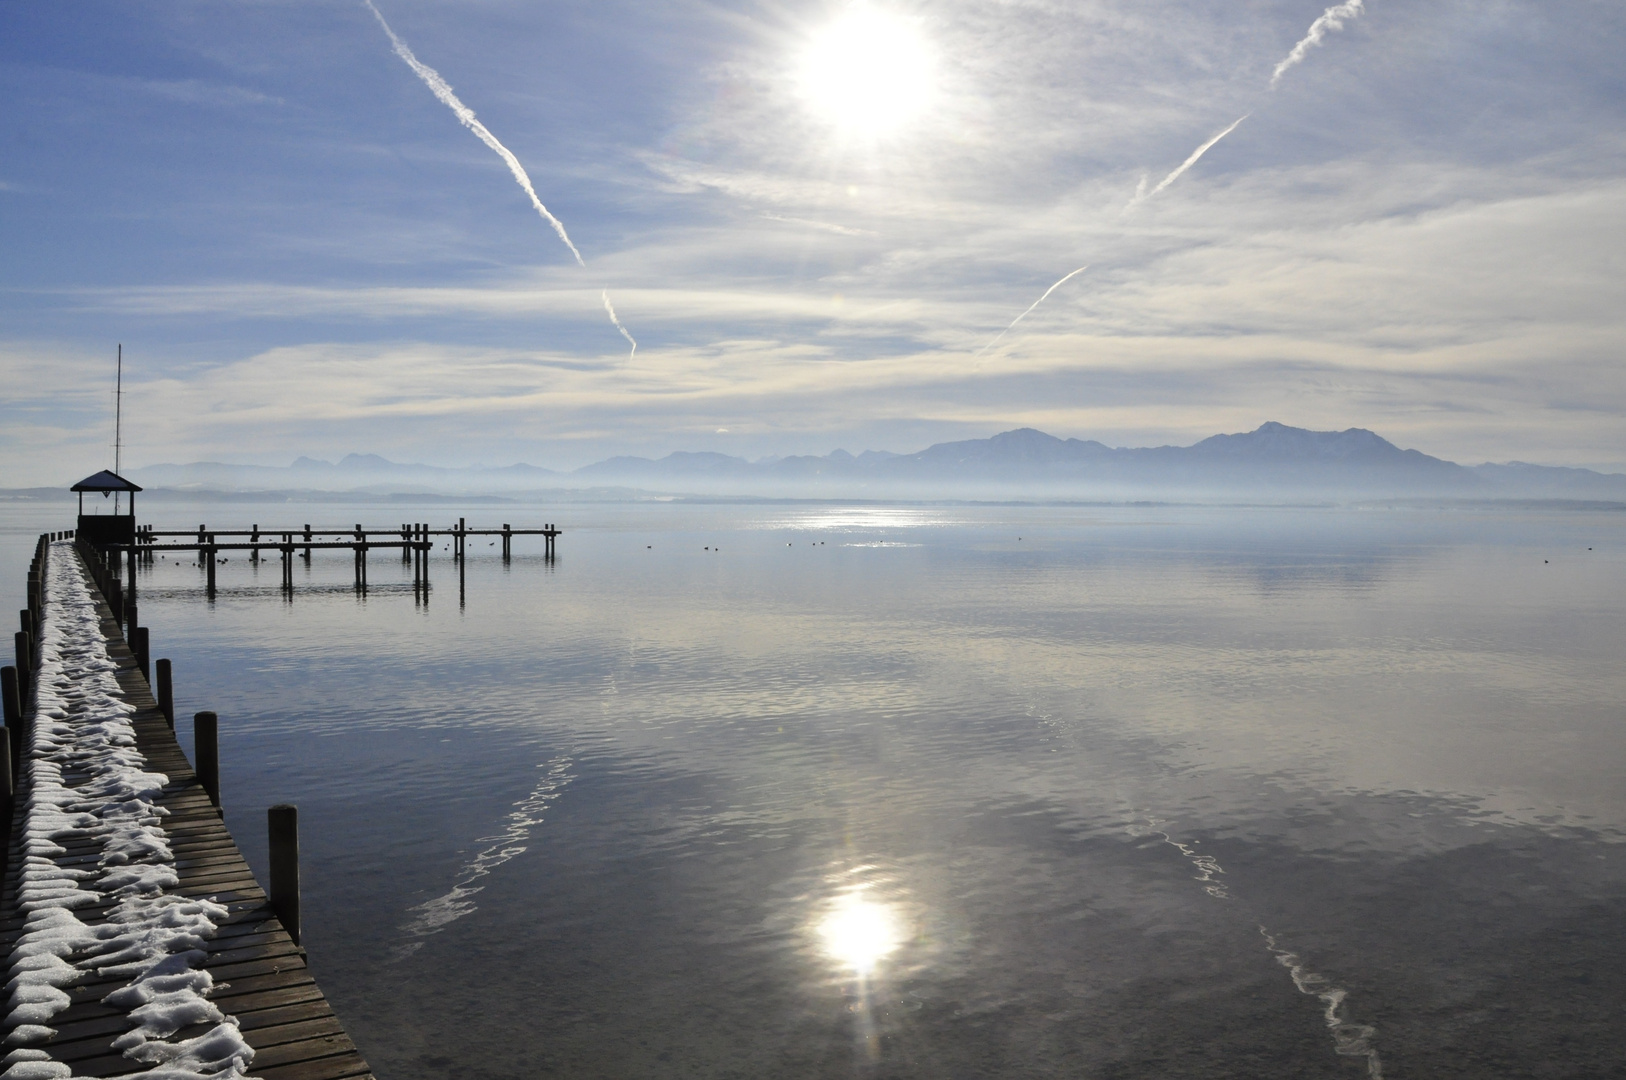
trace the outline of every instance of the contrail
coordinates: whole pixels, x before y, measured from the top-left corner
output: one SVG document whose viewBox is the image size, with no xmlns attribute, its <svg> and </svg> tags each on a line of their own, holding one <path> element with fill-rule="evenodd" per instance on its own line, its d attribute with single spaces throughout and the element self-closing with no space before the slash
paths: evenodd
<svg viewBox="0 0 1626 1080">
<path fill-rule="evenodd" d="M 975 354 L 974 358 L 979 357 L 999 341 L 1018 323 L 1035 309 L 1052 293 L 1063 284 L 1088 268 L 1087 264 L 1076 269 L 1054 283 L 1027 309 L 1019 315 L 1003 330 L 993 339 Z"/>
<path fill-rule="evenodd" d="M 636 354 L 637 343 L 631 334 L 619 320 L 607 294 L 607 290 L 601 290 L 601 297 L 605 311 L 613 324 L 621 334 L 631 345 L 631 351 L 629 355 L 629 359 Z"/>
<path fill-rule="evenodd" d="M 409 47 L 395 34 L 371 0 L 363 0 L 391 40 L 395 52 L 431 90 L 438 99 L 453 111 L 462 124 L 471 130 L 478 138 L 503 159 L 541 217 L 549 224 L 572 253 L 578 265 L 585 267 L 582 257 L 559 220 L 550 213 L 538 197 L 526 172 L 518 160 L 476 117 L 474 112 L 463 104 L 440 74 L 417 59 Z"/>
<path fill-rule="evenodd" d="M 1270 83 L 1270 88 L 1274 90 L 1287 70 L 1301 62 L 1311 47 L 1319 45 L 1329 30 L 1342 30 L 1345 19 L 1353 19 L 1360 15 L 1364 9 L 1363 0 L 1346 0 L 1346 2 L 1327 8 L 1323 14 L 1312 23 L 1306 35 L 1275 68 Z"/>
<path fill-rule="evenodd" d="M 1252 114 L 1245 115 L 1198 147 L 1183 163 L 1170 173 L 1155 187 L 1146 192 L 1143 180 L 1131 202 L 1125 207 L 1126 211 L 1167 188 L 1194 165 L 1210 149 L 1234 130 Z"/>
</svg>

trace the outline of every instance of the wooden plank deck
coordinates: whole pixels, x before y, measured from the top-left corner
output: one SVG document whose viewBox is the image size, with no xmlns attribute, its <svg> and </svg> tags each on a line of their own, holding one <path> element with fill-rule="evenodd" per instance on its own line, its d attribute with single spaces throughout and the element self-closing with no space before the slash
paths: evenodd
<svg viewBox="0 0 1626 1080">
<path fill-rule="evenodd" d="M 106 603 L 91 583 L 91 594 L 97 597 L 102 626 L 126 701 L 138 710 L 132 718 L 138 746 L 152 768 L 170 779 L 157 803 L 170 811 L 162 824 L 169 837 L 180 882 L 171 893 L 209 898 L 226 906 L 231 914 L 208 945 L 205 967 L 216 981 L 210 997 L 225 1014 L 236 1017 L 244 1038 L 256 1051 L 248 1073 L 264 1080 L 356 1080 L 373 1076 L 366 1062 L 346 1033 L 308 971 L 303 948 L 297 947 L 273 913 L 268 900 L 180 748 Z M 73 1068 L 73 1076 L 106 1077 L 144 1072 L 151 1068 L 123 1057 L 110 1043 L 131 1028 L 124 1011 L 102 1004 L 101 999 L 128 980 L 117 978 L 64 987 L 74 1002 L 49 1023 L 58 1035 L 34 1046 Z M 23 924 L 16 909 L 23 815 L 14 814 L 0 903 L 0 963 L 9 971 L 11 952 Z M 101 849 L 97 842 L 65 843 L 69 854 L 53 859 L 60 865 L 96 865 Z M 113 905 L 75 909 L 81 921 L 97 923 Z M 175 1041 L 204 1033 L 211 1024 L 178 1031 Z M 20 812 L 27 792 L 26 779 L 17 799 Z"/>
</svg>

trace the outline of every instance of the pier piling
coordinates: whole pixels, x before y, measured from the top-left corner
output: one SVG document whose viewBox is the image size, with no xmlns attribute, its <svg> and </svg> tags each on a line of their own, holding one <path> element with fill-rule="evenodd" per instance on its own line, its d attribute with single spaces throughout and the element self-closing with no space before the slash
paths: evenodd
<svg viewBox="0 0 1626 1080">
<path fill-rule="evenodd" d="M 15 675 L 19 708 L 26 708 L 30 697 L 29 693 L 32 669 L 32 642 L 31 635 L 24 631 L 18 631 L 15 635 Z"/>
<path fill-rule="evenodd" d="M 23 743 L 22 714 L 17 673 L 16 667 L 6 666 L 0 669 L 0 699 L 3 699 L 3 710 L 7 739 L 13 755 L 13 762 L 20 762 Z"/>
<path fill-rule="evenodd" d="M 290 804 L 277 804 L 268 808 L 268 833 L 270 860 L 269 898 L 272 909 L 295 945 L 300 945 L 300 886 L 297 807 Z"/>
<path fill-rule="evenodd" d="M 143 677 L 150 680 L 151 676 L 149 657 L 149 628 L 137 626 L 131 628 L 129 643 L 132 652 Z"/>
<path fill-rule="evenodd" d="M 219 782 L 218 719 L 214 711 L 201 711 L 194 715 L 194 769 L 201 785 L 217 810 L 221 809 Z"/>
<path fill-rule="evenodd" d="M 173 685 L 171 661 L 166 658 L 159 658 L 156 663 L 156 696 L 158 705 L 171 731 L 174 727 Z"/>
<path fill-rule="evenodd" d="M 9 739 L 0 739 L 0 828 L 4 828 L 4 835 L 10 836 L 16 804 L 16 793 L 17 779 L 11 745 Z M 9 872 L 6 855 L 0 855 L 0 873 Z"/>
</svg>

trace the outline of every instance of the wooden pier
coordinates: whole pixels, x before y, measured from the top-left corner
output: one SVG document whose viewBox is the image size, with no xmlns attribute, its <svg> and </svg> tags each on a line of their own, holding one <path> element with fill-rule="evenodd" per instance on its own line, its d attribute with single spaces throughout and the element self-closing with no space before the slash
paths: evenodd
<svg viewBox="0 0 1626 1080">
<path fill-rule="evenodd" d="M 217 762 L 200 760 L 196 772 L 183 753 L 159 699 L 170 699 L 167 661 L 159 661 L 160 693 L 156 699 L 145 673 L 146 657 L 133 652 L 120 626 L 134 610 L 121 611 L 118 563 L 102 561 L 101 551 L 80 542 L 79 568 L 87 575 L 123 699 L 132 706 L 136 745 L 151 770 L 164 773 L 168 781 L 155 803 L 170 812 L 162 821 L 180 881 L 167 894 L 210 899 L 228 908 L 229 916 L 205 946 L 207 958 L 200 966 L 215 979 L 209 999 L 232 1018 L 255 1053 L 247 1074 L 266 1080 L 346 1080 L 372 1077 L 367 1063 L 348 1036 L 311 975 L 298 940 L 297 840 L 291 837 L 292 807 L 273 807 L 270 823 L 273 843 L 271 897 L 257 882 L 225 825 L 219 803 Z M 3 888 L 0 892 L 0 954 L 8 969 L 25 921 L 18 904 L 25 813 L 31 782 L 26 726 L 31 672 L 36 664 L 29 632 L 38 633 L 44 604 L 52 602 L 37 571 L 30 576 L 30 608 L 22 613 L 24 629 L 18 632 L 18 668 L 5 670 L 7 739 L 0 747 L 5 815 L 11 818 Z M 148 1067 L 125 1056 L 112 1043 L 133 1026 L 125 1011 L 105 1004 L 102 999 L 128 981 L 120 976 L 101 980 L 89 972 L 84 981 L 63 986 L 72 1003 L 48 1022 L 57 1032 L 47 1041 L 28 1044 L 71 1068 L 71 1076 L 105 1077 L 143 1072 Z M 95 840 L 61 840 L 68 854 L 51 856 L 56 865 L 97 870 L 100 848 Z M 73 909 L 80 920 L 92 926 L 105 922 L 112 903 L 104 899 L 99 905 Z M 214 731 L 213 714 L 199 714 L 199 742 Z M 175 1041 L 202 1034 L 214 1025 L 207 1022 L 175 1033 Z M 13 803 L 11 749 L 22 747 Z M 12 1031 L 10 1024 L 0 1027 L 0 1038 Z"/>
<path fill-rule="evenodd" d="M 206 570 L 206 594 L 212 599 L 216 593 L 216 566 L 221 552 L 246 551 L 252 564 L 259 564 L 263 552 L 278 552 L 282 566 L 282 589 L 291 596 L 294 588 L 293 564 L 298 557 L 310 566 L 313 550 L 346 549 L 353 553 L 355 590 L 365 593 L 368 585 L 368 554 L 374 550 L 400 550 L 402 564 L 412 564 L 414 593 L 426 599 L 429 587 L 429 561 L 438 538 L 451 538 L 452 562 L 459 568 L 460 588 L 466 571 L 467 540 L 472 536 L 501 537 L 503 563 L 511 562 L 514 536 L 543 536 L 545 560 L 552 562 L 556 556 L 556 542 L 562 531 L 551 523 L 540 529 L 516 529 L 505 523 L 499 528 L 470 528 L 462 517 L 454 527 L 436 530 L 427 523 L 404 523 L 395 528 L 367 528 L 358 522 L 351 530 L 314 530 L 308 522 L 300 530 L 261 529 L 257 523 L 246 530 L 212 530 L 202 524 L 195 530 L 159 530 L 147 527 L 133 529 L 133 543 L 118 546 L 128 563 L 129 588 L 135 586 L 137 562 L 151 564 L 160 552 L 196 552 L 199 565 Z"/>
</svg>

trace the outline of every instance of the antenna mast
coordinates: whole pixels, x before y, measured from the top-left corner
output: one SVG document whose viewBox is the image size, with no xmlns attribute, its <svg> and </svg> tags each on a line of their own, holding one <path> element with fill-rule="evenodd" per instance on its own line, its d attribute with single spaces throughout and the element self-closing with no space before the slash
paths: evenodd
<svg viewBox="0 0 1626 1080">
<path fill-rule="evenodd" d="M 121 467 L 121 434 L 122 390 L 122 343 L 118 343 L 115 407 L 115 464 L 114 473 L 119 475 Z M 120 494 L 115 492 L 115 516 L 119 511 Z"/>
</svg>

